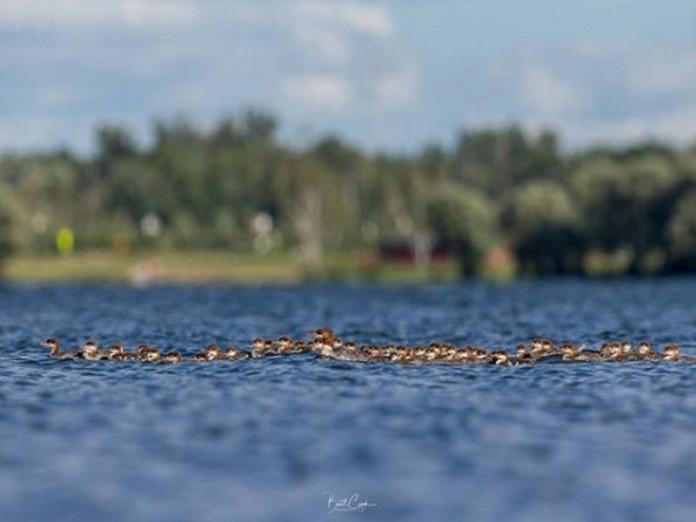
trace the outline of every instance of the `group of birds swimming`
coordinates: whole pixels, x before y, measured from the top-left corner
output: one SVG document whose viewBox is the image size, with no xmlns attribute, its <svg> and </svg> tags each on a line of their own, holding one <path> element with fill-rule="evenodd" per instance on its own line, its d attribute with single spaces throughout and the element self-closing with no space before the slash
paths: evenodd
<svg viewBox="0 0 696 522">
<path fill-rule="evenodd" d="M 180 363 L 186 361 L 234 361 L 246 359 L 312 353 L 320 358 L 356 362 L 386 362 L 408 364 L 446 363 L 459 364 L 490 364 L 508 366 L 546 362 L 617 362 L 640 361 L 669 361 L 696 362 L 696 357 L 680 355 L 678 345 L 672 344 L 665 346 L 662 352 L 655 351 L 649 342 L 643 341 L 634 347 L 629 341 L 604 343 L 599 350 L 590 349 L 571 343 L 556 344 L 550 339 L 536 338 L 529 344 L 519 344 L 512 354 L 503 349 L 487 350 L 477 346 L 465 346 L 459 347 L 446 343 L 433 342 L 426 346 L 421 346 L 358 344 L 351 341 L 344 341 L 329 328 L 321 328 L 314 331 L 310 341 L 296 340 L 286 336 L 275 339 L 257 338 L 251 341 L 248 351 L 232 346 L 223 348 L 216 344 L 210 344 L 191 357 L 186 357 L 178 350 L 163 352 L 156 347 L 146 344 L 139 345 L 135 351 L 127 351 L 121 344 L 114 344 L 103 350 L 96 341 L 90 340 L 74 351 L 63 351 L 58 339 L 52 337 L 45 340 L 44 346 L 48 347 L 53 358 L 64 360 L 115 361 L 140 361 L 152 363 Z"/>
</svg>

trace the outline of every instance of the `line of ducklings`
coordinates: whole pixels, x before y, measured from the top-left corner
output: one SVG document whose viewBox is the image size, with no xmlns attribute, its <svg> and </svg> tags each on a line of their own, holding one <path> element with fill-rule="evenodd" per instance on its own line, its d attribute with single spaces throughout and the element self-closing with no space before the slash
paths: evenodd
<svg viewBox="0 0 696 522">
<path fill-rule="evenodd" d="M 669 361 L 696 362 L 696 357 L 680 355 L 678 345 L 668 344 L 662 352 L 656 352 L 648 341 L 641 342 L 634 348 L 629 341 L 604 343 L 599 350 L 586 349 L 582 346 L 570 343 L 556 344 L 549 339 L 535 338 L 529 345 L 519 344 L 512 355 L 503 349 L 488 350 L 475 346 L 457 347 L 451 344 L 432 342 L 428 346 L 380 345 L 359 345 L 351 341 L 344 342 L 328 328 L 321 328 L 313 332 L 312 341 L 295 340 L 287 336 L 272 340 L 259 337 L 251 341 L 249 350 L 242 350 L 233 345 L 223 349 L 218 344 L 210 344 L 191 357 L 185 357 L 177 350 L 162 353 L 158 348 L 145 344 L 139 345 L 135 351 L 129 352 L 121 344 L 115 344 L 104 350 L 94 340 L 87 341 L 79 349 L 72 351 L 63 351 L 58 338 L 48 338 L 43 344 L 50 349 L 50 355 L 54 358 L 66 360 L 79 360 L 140 361 L 154 363 L 179 363 L 185 361 L 234 361 L 246 359 L 307 353 L 313 353 L 321 358 L 355 362 L 385 362 L 422 364 L 435 363 L 515 365 L 545 362 L 617 362 L 640 361 Z"/>
</svg>

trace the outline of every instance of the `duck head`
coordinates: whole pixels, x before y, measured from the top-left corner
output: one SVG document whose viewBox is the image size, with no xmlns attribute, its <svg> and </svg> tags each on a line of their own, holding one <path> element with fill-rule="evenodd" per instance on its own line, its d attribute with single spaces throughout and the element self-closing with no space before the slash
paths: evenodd
<svg viewBox="0 0 696 522">
<path fill-rule="evenodd" d="M 60 344 L 58 339 L 54 337 L 49 337 L 41 344 L 45 347 L 50 348 L 50 356 L 58 356 L 61 352 Z"/>
</svg>

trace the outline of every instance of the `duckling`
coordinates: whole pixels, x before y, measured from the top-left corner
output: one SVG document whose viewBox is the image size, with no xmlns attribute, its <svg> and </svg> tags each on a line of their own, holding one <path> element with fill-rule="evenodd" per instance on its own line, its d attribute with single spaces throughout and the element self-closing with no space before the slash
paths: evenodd
<svg viewBox="0 0 696 522">
<path fill-rule="evenodd" d="M 504 350 L 495 350 L 490 353 L 490 358 L 489 362 L 492 364 L 499 365 L 509 366 L 513 363 L 510 361 L 509 354 Z"/>
<path fill-rule="evenodd" d="M 358 348 L 355 342 L 349 341 L 342 344 L 342 347 L 334 348 L 340 358 L 344 360 L 355 361 L 359 361 L 363 360 L 362 353 Z"/>
<path fill-rule="evenodd" d="M 561 346 L 562 360 L 568 362 L 594 362 L 602 359 L 597 354 L 589 353 L 585 353 L 582 347 L 569 343 L 567 343 Z"/>
<path fill-rule="evenodd" d="M 266 340 L 260 337 L 257 337 L 251 341 L 251 357 L 256 358 L 263 357 L 266 353 Z"/>
<path fill-rule="evenodd" d="M 414 350 L 414 358 L 416 362 L 425 362 L 426 360 L 426 353 L 427 351 L 425 347 L 421 346 L 417 346 Z"/>
<path fill-rule="evenodd" d="M 290 337 L 286 336 L 282 336 L 273 343 L 273 352 L 277 354 L 289 354 L 294 353 L 295 343 Z"/>
<path fill-rule="evenodd" d="M 518 363 L 530 363 L 534 361 L 532 355 L 528 349 L 524 344 L 518 344 L 515 350 L 515 361 Z"/>
<path fill-rule="evenodd" d="M 83 359 L 92 361 L 101 360 L 106 357 L 102 354 L 96 341 L 88 340 L 82 347 L 79 353 Z"/>
<path fill-rule="evenodd" d="M 312 351 L 319 356 L 323 358 L 333 358 L 334 354 L 333 344 L 330 345 L 325 343 L 322 339 L 315 339 L 312 343 Z"/>
<path fill-rule="evenodd" d="M 213 361 L 222 359 L 222 354 L 220 348 L 217 344 L 211 344 L 206 346 L 203 350 L 194 356 L 194 360 L 201 361 Z"/>
<path fill-rule="evenodd" d="M 123 346 L 119 344 L 111 345 L 107 351 L 107 356 L 108 360 L 113 361 L 122 361 L 126 360 L 126 354 L 125 350 Z"/>
<path fill-rule="evenodd" d="M 679 353 L 679 349 L 678 345 L 674 344 L 670 344 L 665 347 L 663 351 L 663 355 L 662 359 L 668 361 L 676 361 L 680 360 Z"/>
<path fill-rule="evenodd" d="M 366 360 L 376 362 L 381 362 L 383 359 L 383 355 L 382 351 L 379 346 L 372 345 L 368 347 L 367 352 Z"/>
<path fill-rule="evenodd" d="M 242 351 L 238 349 L 234 346 L 229 346 L 225 352 L 225 358 L 228 360 L 240 360 L 244 359 L 249 358 L 250 354 L 248 352 Z"/>
<path fill-rule="evenodd" d="M 623 360 L 623 350 L 621 344 L 617 342 L 612 342 L 608 343 L 604 343 L 600 352 L 601 355 L 604 360 L 619 361 Z"/>
<path fill-rule="evenodd" d="M 446 346 L 443 351 L 443 353 L 442 357 L 443 361 L 451 363 L 451 362 L 455 362 L 455 360 L 457 355 L 457 351 L 455 347 L 451 346 Z"/>
<path fill-rule="evenodd" d="M 637 356 L 639 360 L 643 360 L 652 361 L 659 360 L 662 358 L 661 354 L 658 354 L 653 351 L 651 343 L 643 341 L 638 344 L 636 352 Z"/>
<path fill-rule="evenodd" d="M 73 352 L 65 352 L 61 349 L 59 340 L 54 337 L 49 337 L 41 344 L 50 349 L 49 355 L 54 358 L 66 360 L 71 360 L 75 359 L 76 354 Z"/>
<path fill-rule="evenodd" d="M 628 341 L 624 341 L 620 343 L 620 356 L 621 360 L 626 361 L 633 361 L 640 360 L 636 353 L 632 351 L 632 344 Z"/>
<path fill-rule="evenodd" d="M 536 360 L 543 357 L 547 357 L 553 355 L 560 354 L 560 350 L 556 349 L 553 342 L 548 339 L 535 338 L 532 343 L 532 349 L 531 354 L 533 359 Z"/>
<path fill-rule="evenodd" d="M 409 347 L 405 346 L 398 346 L 397 349 L 397 353 L 395 361 L 396 362 L 404 364 L 413 363 L 415 359 L 413 349 Z"/>
<path fill-rule="evenodd" d="M 162 362 L 174 364 L 181 363 L 183 358 L 182 357 L 181 353 L 178 351 L 170 351 L 163 357 Z"/>
<path fill-rule="evenodd" d="M 147 361 L 147 357 L 149 352 L 154 349 L 148 345 L 143 343 L 138 346 L 134 355 L 134 359 L 141 361 Z"/>
<path fill-rule="evenodd" d="M 145 361 L 151 363 L 157 363 L 161 362 L 162 358 L 160 350 L 156 348 L 152 347 L 146 354 Z"/>
<path fill-rule="evenodd" d="M 491 355 L 485 349 L 478 347 L 473 348 L 474 356 L 474 362 L 479 363 L 489 363 L 491 359 Z"/>
<path fill-rule="evenodd" d="M 542 339 L 538 337 L 534 337 L 531 344 L 532 348 L 532 351 L 531 349 L 532 354 L 538 354 L 542 352 L 543 348 L 543 339 Z"/>
<path fill-rule="evenodd" d="M 210 361 L 220 360 L 223 358 L 221 348 L 216 344 L 209 344 L 204 350 L 206 354 L 207 360 Z"/>
</svg>

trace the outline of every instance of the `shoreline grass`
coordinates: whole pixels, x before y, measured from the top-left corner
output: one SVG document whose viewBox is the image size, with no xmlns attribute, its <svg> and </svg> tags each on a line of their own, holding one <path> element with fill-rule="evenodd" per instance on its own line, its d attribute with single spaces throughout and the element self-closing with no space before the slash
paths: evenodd
<svg viewBox="0 0 696 522">
<path fill-rule="evenodd" d="M 451 262 L 438 263 L 427 269 L 400 263 L 373 263 L 366 265 L 359 260 L 359 256 L 343 255 L 328 259 L 322 272 L 315 274 L 307 273 L 298 261 L 289 254 L 272 254 L 265 256 L 237 254 L 213 251 L 116 253 L 108 251 L 83 251 L 68 255 L 19 255 L 8 258 L 4 265 L 3 275 L 6 281 L 27 282 L 89 281 L 102 282 L 157 282 L 190 283 L 220 282 L 235 283 L 297 283 L 309 280 L 372 281 L 377 282 L 412 283 L 435 281 L 457 281 L 458 275 L 456 263 Z"/>
</svg>

